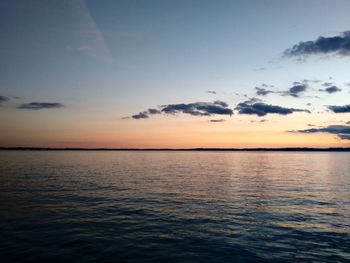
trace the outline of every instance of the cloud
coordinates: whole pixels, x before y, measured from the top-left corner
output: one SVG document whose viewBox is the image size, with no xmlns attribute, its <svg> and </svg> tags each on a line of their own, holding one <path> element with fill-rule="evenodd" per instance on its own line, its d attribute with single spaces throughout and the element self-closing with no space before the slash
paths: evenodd
<svg viewBox="0 0 350 263">
<path fill-rule="evenodd" d="M 335 134 L 341 139 L 346 140 L 350 140 L 350 126 L 342 125 L 331 125 L 326 127 L 320 128 L 314 128 L 302 130 L 293 131 L 291 132 L 306 133 L 310 133 L 308 134 L 317 133 L 326 133 Z"/>
<path fill-rule="evenodd" d="M 335 113 L 350 113 L 350 103 L 349 105 L 339 106 L 334 105 L 328 106 L 329 109 Z"/>
<path fill-rule="evenodd" d="M 137 119 L 145 119 L 149 118 L 149 115 L 158 114 L 162 113 L 161 112 L 160 110 L 152 108 L 151 108 L 146 111 L 141 112 L 132 116 L 132 118 Z"/>
<path fill-rule="evenodd" d="M 350 121 L 349 121 L 347 122 L 345 123 L 349 125 L 350 125 Z"/>
<path fill-rule="evenodd" d="M 323 85 L 321 86 L 328 87 L 334 85 L 334 83 L 330 82 L 325 82 L 321 84 Z"/>
<path fill-rule="evenodd" d="M 151 108 L 149 109 L 148 110 L 148 114 L 159 114 L 162 112 L 160 110 Z"/>
<path fill-rule="evenodd" d="M 223 107 L 228 107 L 229 106 L 228 103 L 227 103 L 223 101 L 217 100 L 213 102 L 215 103 L 213 104 L 215 104 L 219 105 Z"/>
<path fill-rule="evenodd" d="M 215 114 L 220 115 L 231 115 L 233 114 L 233 110 L 229 108 L 227 103 L 220 101 L 216 101 L 214 102 L 198 102 L 186 104 L 183 103 L 179 104 L 173 104 L 163 105 L 161 110 L 163 113 L 170 114 L 176 114 L 180 113 L 189 114 L 195 116 L 210 116 Z"/>
<path fill-rule="evenodd" d="M 246 101 L 246 102 L 239 103 L 236 108 L 239 112 L 239 114 L 241 114 L 256 115 L 260 117 L 264 116 L 268 114 L 273 114 L 286 115 L 291 114 L 295 112 L 305 112 L 310 113 L 310 111 L 303 109 L 287 108 L 279 106 L 274 105 L 270 105 L 263 103 L 260 102 L 256 103 L 250 103 L 250 101 Z"/>
<path fill-rule="evenodd" d="M 275 93 L 274 91 L 268 90 L 264 88 L 256 87 L 255 86 L 256 91 L 256 95 L 259 96 L 265 96 L 271 93 Z"/>
<path fill-rule="evenodd" d="M 132 114 L 132 118 L 137 119 L 144 119 L 149 118 L 149 116 L 146 111 L 142 112 L 141 112 L 137 114 L 133 115 Z"/>
<path fill-rule="evenodd" d="M 336 86 L 331 86 L 329 87 L 328 87 L 324 89 L 320 89 L 319 91 L 321 91 L 326 92 L 330 94 L 334 93 L 339 92 L 342 90 Z"/>
<path fill-rule="evenodd" d="M 350 135 L 341 134 L 337 136 L 339 137 L 339 138 L 343 140 L 350 140 Z"/>
<path fill-rule="evenodd" d="M 214 94 L 216 94 L 216 91 L 208 90 L 207 93 Z"/>
<path fill-rule="evenodd" d="M 262 83 L 261 87 L 255 87 L 256 91 L 256 95 L 259 96 L 265 96 L 271 93 L 279 93 L 277 92 L 266 88 L 274 88 L 274 86 L 273 85 L 263 84 Z"/>
<path fill-rule="evenodd" d="M 174 115 L 179 113 L 188 114 L 194 116 L 201 116 L 224 115 L 233 115 L 233 110 L 229 108 L 227 103 L 223 101 L 218 100 L 213 102 L 198 102 L 186 104 L 185 103 L 175 104 L 169 104 L 160 106 L 160 110 L 151 108 L 145 111 L 139 113 L 132 116 L 131 117 L 135 119 L 146 119 L 150 117 L 150 115 L 157 114 L 170 114 Z"/>
<path fill-rule="evenodd" d="M 316 54 L 328 54 L 333 53 L 342 56 L 346 56 L 350 54 L 350 31 L 347 31 L 342 33 L 342 34 L 338 36 L 328 37 L 320 37 L 316 40 L 312 41 L 300 42 L 292 47 L 293 48 L 288 49 L 283 52 L 283 56 L 287 57 L 300 56 L 306 56 Z"/>
<path fill-rule="evenodd" d="M 64 105 L 60 103 L 56 102 L 52 103 L 40 102 L 33 102 L 29 103 L 26 103 L 22 104 L 16 108 L 23 109 L 36 110 L 45 109 L 60 108 L 64 107 Z"/>
<path fill-rule="evenodd" d="M 0 96 L 0 104 L 9 100 L 9 98 L 4 96 Z"/>
<path fill-rule="evenodd" d="M 77 44 L 74 48 L 79 52 L 99 60 L 106 63 L 113 63 L 113 58 L 111 54 L 106 45 L 104 35 L 99 29 L 93 17 L 92 16 L 88 7 L 84 0 L 76 0 L 67 5 L 71 10 L 68 11 L 74 12 L 76 18 L 72 24 L 72 27 L 75 33 Z"/>
<path fill-rule="evenodd" d="M 208 122 L 211 122 L 216 123 L 221 122 L 225 122 L 225 120 L 223 119 L 213 119 Z"/>
<path fill-rule="evenodd" d="M 290 87 L 288 91 L 284 92 L 284 95 L 288 95 L 292 96 L 296 98 L 300 97 L 301 93 L 302 93 L 306 91 L 308 87 L 306 83 L 296 82 L 294 82 L 292 87 Z"/>
<path fill-rule="evenodd" d="M 260 122 L 261 123 L 268 122 L 268 120 L 264 119 L 262 119 L 258 121 L 252 120 L 249 122 L 253 123 Z"/>
</svg>

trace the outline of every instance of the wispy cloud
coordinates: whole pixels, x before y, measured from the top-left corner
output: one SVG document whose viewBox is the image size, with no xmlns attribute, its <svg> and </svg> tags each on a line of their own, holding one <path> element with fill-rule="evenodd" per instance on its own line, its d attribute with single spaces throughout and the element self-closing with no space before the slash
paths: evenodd
<svg viewBox="0 0 350 263">
<path fill-rule="evenodd" d="M 64 107 L 64 105 L 60 103 L 56 102 L 52 103 L 42 102 L 33 102 L 29 103 L 25 103 L 18 106 L 17 108 L 20 109 L 36 110 L 45 109 L 60 108 Z"/>
<path fill-rule="evenodd" d="M 209 120 L 209 122 L 217 123 L 220 122 L 225 122 L 225 119 L 211 119 L 213 120 Z"/>
<path fill-rule="evenodd" d="M 306 56 L 316 54 L 329 54 L 331 53 L 342 56 L 346 56 L 350 55 L 350 31 L 347 31 L 342 33 L 342 34 L 338 36 L 328 37 L 320 37 L 316 40 L 312 41 L 300 42 L 291 48 L 284 51 L 283 54 L 285 57 L 302 56 Z"/>
<path fill-rule="evenodd" d="M 74 24 L 74 28 L 77 32 L 76 31 L 77 41 L 77 46 L 73 46 L 77 51 L 88 56 L 95 58 L 103 62 L 108 63 L 112 63 L 113 61 L 112 55 L 106 45 L 104 36 L 97 26 L 95 21 L 91 15 L 89 10 L 84 0 L 77 0 L 71 2 L 69 6 L 76 15 L 76 19 Z"/>
</svg>

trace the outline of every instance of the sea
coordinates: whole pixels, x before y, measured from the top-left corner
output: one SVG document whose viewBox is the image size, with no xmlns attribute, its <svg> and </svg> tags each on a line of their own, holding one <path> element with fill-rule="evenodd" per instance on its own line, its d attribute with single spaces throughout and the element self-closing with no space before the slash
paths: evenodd
<svg viewBox="0 0 350 263">
<path fill-rule="evenodd" d="M 350 262 L 350 152 L 262 152 L 198 151 L 5 151 L 0 151 L 0 262 L 222 262 Z"/>
</svg>

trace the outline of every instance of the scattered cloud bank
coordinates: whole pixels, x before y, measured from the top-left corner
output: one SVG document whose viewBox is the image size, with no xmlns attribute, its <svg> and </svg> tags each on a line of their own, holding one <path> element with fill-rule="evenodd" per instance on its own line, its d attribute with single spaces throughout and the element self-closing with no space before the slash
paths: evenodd
<svg viewBox="0 0 350 263">
<path fill-rule="evenodd" d="M 317 133 L 328 133 L 337 135 L 340 139 L 346 140 L 350 140 L 350 126 L 344 125 L 331 125 L 326 127 L 320 128 L 314 128 L 302 130 L 293 131 L 291 132 L 306 133 L 310 133 L 308 134 Z"/>
<path fill-rule="evenodd" d="M 346 56 L 350 55 L 350 31 L 347 31 L 342 33 L 342 34 L 338 36 L 328 37 L 320 37 L 316 40 L 312 41 L 300 42 L 291 48 L 284 51 L 283 54 L 284 57 L 305 56 L 317 54 L 329 54 L 331 53 L 342 56 Z"/>
<path fill-rule="evenodd" d="M 131 116 L 134 119 L 146 119 L 150 117 L 150 115 L 157 114 L 169 114 L 174 115 L 182 113 L 183 114 L 188 114 L 194 116 L 201 116 L 224 115 L 233 115 L 233 110 L 227 107 L 230 106 L 226 102 L 217 100 L 213 102 L 199 102 L 191 103 L 169 104 L 160 106 L 160 110 L 156 109 L 149 109 L 145 111 L 139 113 Z"/>
<path fill-rule="evenodd" d="M 45 109 L 60 108 L 64 107 L 64 105 L 60 103 L 56 102 L 52 103 L 40 102 L 33 102 L 29 103 L 25 103 L 18 106 L 17 108 L 22 109 L 36 110 Z"/>
<path fill-rule="evenodd" d="M 260 87 L 255 87 L 257 97 L 258 96 L 267 96 L 265 95 L 276 93 L 274 94 L 279 94 L 282 96 L 291 96 L 295 98 L 299 98 L 302 97 L 303 93 L 307 91 L 309 88 L 308 83 L 311 81 L 307 80 L 302 80 L 304 81 L 297 81 L 292 83 L 291 87 L 284 91 L 278 91 L 270 89 L 275 87 L 272 85 L 268 85 L 264 84 Z"/>
<path fill-rule="evenodd" d="M 350 113 L 350 103 L 349 105 L 339 106 L 334 105 L 328 106 L 329 109 L 335 113 Z"/>
<path fill-rule="evenodd" d="M 291 114 L 295 112 L 305 112 L 310 113 L 310 111 L 305 109 L 303 109 L 287 108 L 275 105 L 271 105 L 260 102 L 255 103 L 255 102 L 250 101 L 246 101 L 246 102 L 239 103 L 236 108 L 237 111 L 238 109 L 239 114 L 256 115 L 260 117 L 264 116 L 268 114 L 273 114 L 286 115 Z"/>
</svg>

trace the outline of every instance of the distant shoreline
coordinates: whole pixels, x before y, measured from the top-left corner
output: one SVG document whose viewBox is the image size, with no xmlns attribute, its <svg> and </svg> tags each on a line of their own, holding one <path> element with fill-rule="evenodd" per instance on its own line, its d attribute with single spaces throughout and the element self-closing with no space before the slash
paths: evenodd
<svg viewBox="0 0 350 263">
<path fill-rule="evenodd" d="M 0 147 L 0 151 L 221 151 L 244 152 L 258 151 L 275 152 L 350 152 L 350 148 L 346 147 L 342 148 L 309 148 L 305 147 L 277 148 L 178 148 L 180 149 L 172 148 L 154 148 L 156 149 L 148 148 L 68 148 L 56 148 L 34 147 Z"/>
</svg>

